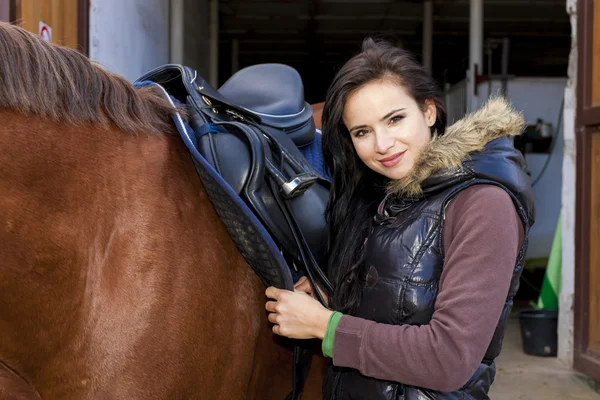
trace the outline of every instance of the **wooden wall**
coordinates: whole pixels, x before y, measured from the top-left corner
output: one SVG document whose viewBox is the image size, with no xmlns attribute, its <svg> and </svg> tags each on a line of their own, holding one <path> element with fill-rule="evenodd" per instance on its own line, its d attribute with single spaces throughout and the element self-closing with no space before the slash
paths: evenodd
<svg viewBox="0 0 600 400">
<path fill-rule="evenodd" d="M 578 31 L 577 35 L 578 53 L 576 135 L 577 150 L 576 205 L 575 264 L 575 305 L 574 310 L 575 326 L 574 368 L 600 382 L 600 0 L 579 0 L 577 5 Z"/>
<path fill-rule="evenodd" d="M 593 19 L 593 26 L 592 30 L 593 34 L 592 45 L 592 93 L 591 106 L 600 106 L 600 0 L 594 0 L 593 11 L 594 14 Z"/>
<path fill-rule="evenodd" d="M 589 260 L 589 282 L 590 286 L 589 295 L 589 315 L 588 348 L 598 354 L 600 354 L 600 289 L 600 257 L 600 155 L 600 132 L 595 132 L 591 134 L 590 179 L 590 233 Z"/>
<path fill-rule="evenodd" d="M 39 22 L 42 21 L 51 27 L 52 31 L 52 42 L 74 48 L 80 48 L 78 27 L 79 23 L 78 12 L 79 0 L 16 0 L 17 20 L 22 27 L 34 33 L 39 34 Z"/>
</svg>

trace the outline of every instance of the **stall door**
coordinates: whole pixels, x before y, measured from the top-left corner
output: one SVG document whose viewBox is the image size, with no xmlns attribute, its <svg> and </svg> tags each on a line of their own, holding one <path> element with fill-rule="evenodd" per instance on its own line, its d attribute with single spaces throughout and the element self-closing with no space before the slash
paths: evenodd
<svg viewBox="0 0 600 400">
<path fill-rule="evenodd" d="M 579 0 L 578 9 L 578 51 L 579 55 L 578 68 L 576 137 L 577 147 L 576 240 L 575 339 L 574 368 L 600 382 L 600 0 Z"/>
</svg>

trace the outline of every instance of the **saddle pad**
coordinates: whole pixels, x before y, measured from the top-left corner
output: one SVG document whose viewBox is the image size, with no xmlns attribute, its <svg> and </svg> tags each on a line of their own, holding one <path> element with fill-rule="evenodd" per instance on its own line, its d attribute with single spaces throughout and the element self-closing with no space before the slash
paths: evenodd
<svg viewBox="0 0 600 400">
<path fill-rule="evenodd" d="M 245 203 L 231 187 L 202 156 L 196 147 L 197 139 L 192 129 L 179 113 L 174 112 L 172 118 L 178 131 L 192 158 L 205 189 L 220 218 L 241 254 L 259 277 L 265 286 L 272 286 L 293 291 L 293 281 L 290 269 L 277 246 L 263 225 Z M 160 88 L 173 105 L 181 105 L 161 85 L 150 81 L 135 82 L 135 86 L 155 85 Z"/>
<path fill-rule="evenodd" d="M 326 170 L 323 157 L 321 144 L 321 140 L 322 133 L 320 129 L 316 129 L 316 133 L 311 143 L 298 148 L 299 150 L 312 167 L 322 176 L 329 181 L 331 181 L 331 178 Z"/>
</svg>

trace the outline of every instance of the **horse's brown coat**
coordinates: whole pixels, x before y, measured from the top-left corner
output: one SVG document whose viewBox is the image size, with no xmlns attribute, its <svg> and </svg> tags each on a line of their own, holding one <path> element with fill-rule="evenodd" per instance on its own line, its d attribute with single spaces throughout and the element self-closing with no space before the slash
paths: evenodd
<svg viewBox="0 0 600 400">
<path fill-rule="evenodd" d="M 313 118 L 318 129 L 322 129 L 322 115 L 324 103 L 322 102 L 320 103 L 312 104 L 311 106 L 313 109 Z"/>
</svg>

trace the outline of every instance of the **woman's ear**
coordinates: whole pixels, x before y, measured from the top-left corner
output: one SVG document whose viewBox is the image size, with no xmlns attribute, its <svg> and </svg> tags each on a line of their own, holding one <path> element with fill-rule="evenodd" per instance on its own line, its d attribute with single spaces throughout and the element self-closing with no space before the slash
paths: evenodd
<svg viewBox="0 0 600 400">
<path fill-rule="evenodd" d="M 428 126 L 431 127 L 435 124 L 437 113 L 437 109 L 435 103 L 433 99 L 426 99 L 425 102 L 425 115 L 426 121 Z"/>
</svg>

